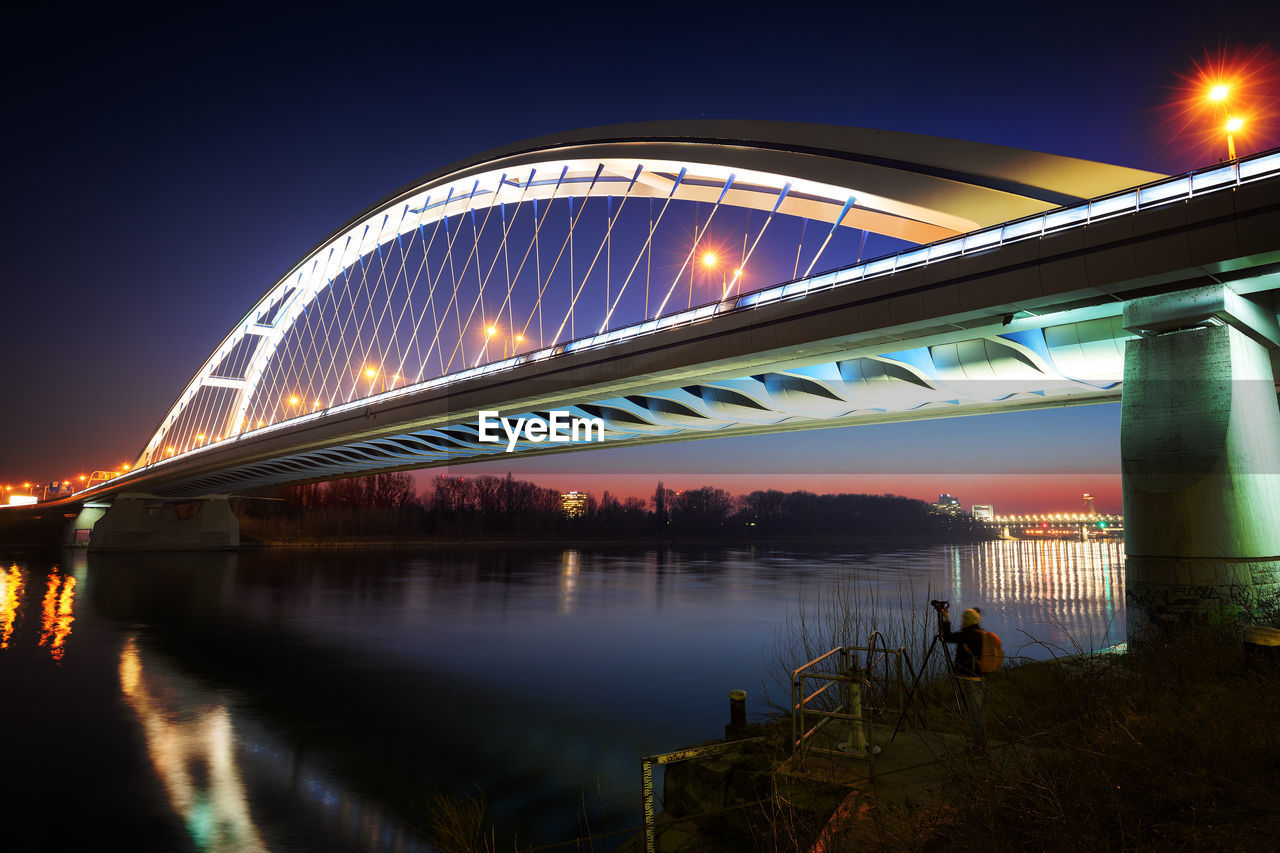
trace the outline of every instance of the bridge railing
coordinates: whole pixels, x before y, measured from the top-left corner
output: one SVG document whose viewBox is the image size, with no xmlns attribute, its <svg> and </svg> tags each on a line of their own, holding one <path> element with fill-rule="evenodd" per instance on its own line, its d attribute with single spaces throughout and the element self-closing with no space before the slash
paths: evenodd
<svg viewBox="0 0 1280 853">
<path fill-rule="evenodd" d="M 772 303 L 803 298 L 809 294 L 880 277 L 1025 240 L 1037 239 L 1099 221 L 1231 188 L 1280 174 L 1280 148 L 1132 188 L 876 258 L 693 308 L 427 380 L 257 428 L 194 448 L 174 457 L 159 459 L 118 479 L 128 479 L 171 462 L 246 438 L 297 426 L 316 419 L 467 380 L 567 353 L 592 349 Z M 83 492 L 101 487 L 100 483 Z"/>
</svg>

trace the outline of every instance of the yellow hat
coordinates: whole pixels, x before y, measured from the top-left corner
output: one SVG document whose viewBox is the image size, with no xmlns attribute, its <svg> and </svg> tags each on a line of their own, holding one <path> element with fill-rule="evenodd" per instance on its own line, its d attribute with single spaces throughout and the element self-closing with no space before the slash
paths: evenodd
<svg viewBox="0 0 1280 853">
<path fill-rule="evenodd" d="M 975 609 L 966 609 L 962 615 L 962 627 L 969 627 L 978 625 L 980 621 L 980 613 Z"/>
</svg>

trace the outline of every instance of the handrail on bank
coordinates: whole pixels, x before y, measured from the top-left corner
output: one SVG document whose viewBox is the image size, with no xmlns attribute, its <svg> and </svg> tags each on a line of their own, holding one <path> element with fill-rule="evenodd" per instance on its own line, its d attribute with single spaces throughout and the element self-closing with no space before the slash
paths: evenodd
<svg viewBox="0 0 1280 853">
<path fill-rule="evenodd" d="M 904 648 L 890 649 L 878 632 L 872 632 L 866 646 L 838 646 L 792 671 L 792 754 L 801 758 L 808 754 L 819 753 L 867 760 L 869 777 L 874 779 L 876 755 L 881 749 L 876 743 L 874 715 L 887 712 L 900 716 L 905 712 L 905 693 L 903 675 Z M 815 745 L 815 736 L 834 719 L 850 723 L 849 737 L 836 750 Z M 814 702 L 825 695 L 832 686 L 837 686 L 838 694 L 829 697 L 835 704 L 824 707 Z M 806 694 L 806 681 L 824 683 Z M 864 654 L 865 668 L 857 665 L 858 653 Z M 891 696 L 896 698 L 896 708 L 889 708 Z M 818 718 L 810 727 L 809 718 Z M 877 708 L 876 696 L 883 700 Z M 831 670 L 833 655 L 836 668 Z"/>
</svg>

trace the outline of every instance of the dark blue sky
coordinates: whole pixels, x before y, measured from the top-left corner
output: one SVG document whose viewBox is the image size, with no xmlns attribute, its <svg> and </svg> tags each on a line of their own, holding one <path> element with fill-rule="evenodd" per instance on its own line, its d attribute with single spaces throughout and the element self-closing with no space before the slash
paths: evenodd
<svg viewBox="0 0 1280 853">
<path fill-rule="evenodd" d="M 184 383 L 257 296 L 319 239 L 367 204 L 428 171 L 483 149 L 564 128 L 637 120 L 700 117 L 809 121 L 916 132 L 1009 145 L 1169 172 L 1201 165 L 1213 155 L 1188 143 L 1164 107 L 1205 54 L 1253 49 L 1280 32 L 1275 3 L 1045 4 L 914 4 L 901 12 L 846 3 L 842 8 L 658 5 L 628 7 L 453 4 L 451 13 L 418 3 L 274 11 L 263 4 L 236 10 L 138 15 L 109 7 L 87 16 L 28 10 L 6 21 L 3 268 L 5 416 L 0 421 L 0 482 L 59 478 L 132 459 Z M 567 488 L 579 482 L 596 491 L 627 480 L 722 484 L 738 490 L 769 484 L 929 495 L 948 488 L 968 503 L 995 500 L 1074 507 L 1078 470 L 1118 507 L 1118 413 L 1114 405 L 1080 409 L 842 430 L 576 455 L 502 467 Z M 1280 143 L 1274 135 L 1243 142 L 1242 153 Z"/>
</svg>

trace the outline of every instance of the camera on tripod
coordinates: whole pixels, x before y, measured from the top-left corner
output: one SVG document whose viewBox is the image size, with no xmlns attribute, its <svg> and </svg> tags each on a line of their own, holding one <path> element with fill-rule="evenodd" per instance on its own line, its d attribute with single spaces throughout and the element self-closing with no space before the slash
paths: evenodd
<svg viewBox="0 0 1280 853">
<path fill-rule="evenodd" d="M 940 615 L 942 611 L 949 609 L 949 601 L 935 600 L 931 600 L 930 604 Z"/>
</svg>

